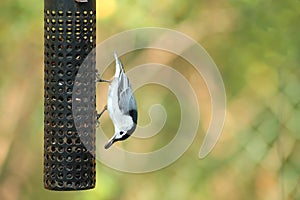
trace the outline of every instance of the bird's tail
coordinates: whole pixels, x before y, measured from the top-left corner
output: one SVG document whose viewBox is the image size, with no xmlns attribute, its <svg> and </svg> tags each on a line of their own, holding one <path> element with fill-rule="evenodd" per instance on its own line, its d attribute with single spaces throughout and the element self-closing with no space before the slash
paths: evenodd
<svg viewBox="0 0 300 200">
<path fill-rule="evenodd" d="M 116 66 L 115 77 L 119 77 L 122 71 L 123 73 L 124 71 L 124 70 L 121 62 L 118 57 L 118 55 L 116 51 L 114 51 L 114 55 L 116 63 Z"/>
</svg>

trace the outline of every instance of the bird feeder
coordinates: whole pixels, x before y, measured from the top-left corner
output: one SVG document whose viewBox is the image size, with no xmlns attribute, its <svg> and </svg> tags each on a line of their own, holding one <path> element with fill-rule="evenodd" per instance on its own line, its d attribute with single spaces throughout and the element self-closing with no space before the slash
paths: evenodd
<svg viewBox="0 0 300 200">
<path fill-rule="evenodd" d="M 51 190 L 57 190 L 62 191 L 91 189 L 95 187 L 95 118 L 95 58 L 95 54 L 89 55 L 90 61 L 86 70 L 79 70 L 84 60 L 91 51 L 95 48 L 96 34 L 96 0 L 44 0 L 44 188 Z M 76 92 L 81 93 L 75 108 L 73 97 L 73 88 L 76 84 L 81 86 Z M 77 76 L 84 76 L 83 82 L 75 82 Z M 73 109 L 81 109 L 77 116 L 72 113 Z M 75 119 L 78 119 L 75 127 Z"/>
</svg>

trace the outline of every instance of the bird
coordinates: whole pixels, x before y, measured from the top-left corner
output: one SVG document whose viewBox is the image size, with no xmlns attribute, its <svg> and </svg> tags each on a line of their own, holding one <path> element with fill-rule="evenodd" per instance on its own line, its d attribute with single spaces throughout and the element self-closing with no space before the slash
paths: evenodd
<svg viewBox="0 0 300 200">
<path fill-rule="evenodd" d="M 126 75 L 122 64 L 118 57 L 117 51 L 114 51 L 115 64 L 116 66 L 114 77 L 110 80 L 104 80 L 98 77 L 98 82 L 106 82 L 110 83 L 108 90 L 107 105 L 103 109 L 100 114 L 97 114 L 97 121 L 101 116 L 105 110 L 108 110 L 109 116 L 113 123 L 114 127 L 114 134 L 104 147 L 106 149 L 112 146 L 115 142 L 124 140 L 130 137 L 135 130 L 137 125 L 138 114 L 136 101 L 128 78 Z"/>
</svg>

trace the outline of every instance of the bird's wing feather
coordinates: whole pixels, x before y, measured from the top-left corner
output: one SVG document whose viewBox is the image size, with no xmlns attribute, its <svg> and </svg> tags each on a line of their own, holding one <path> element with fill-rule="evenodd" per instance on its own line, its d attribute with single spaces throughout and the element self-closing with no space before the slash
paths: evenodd
<svg viewBox="0 0 300 200">
<path fill-rule="evenodd" d="M 118 94 L 119 96 L 118 100 L 119 107 L 122 112 L 127 114 L 132 110 L 136 110 L 136 103 L 131 86 L 127 77 L 124 73 L 121 73 L 119 78 L 120 78 L 118 90 Z"/>
</svg>

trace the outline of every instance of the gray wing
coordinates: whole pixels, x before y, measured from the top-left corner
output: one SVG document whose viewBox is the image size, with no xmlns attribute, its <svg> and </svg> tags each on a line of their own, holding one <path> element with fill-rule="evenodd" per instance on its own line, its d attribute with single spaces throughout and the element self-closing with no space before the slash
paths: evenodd
<svg viewBox="0 0 300 200">
<path fill-rule="evenodd" d="M 136 102 L 134 97 L 133 92 L 128 79 L 125 73 L 121 73 L 119 79 L 118 96 L 119 101 L 118 102 L 120 110 L 125 114 L 129 114 L 132 110 L 137 111 L 137 109 Z"/>
</svg>

